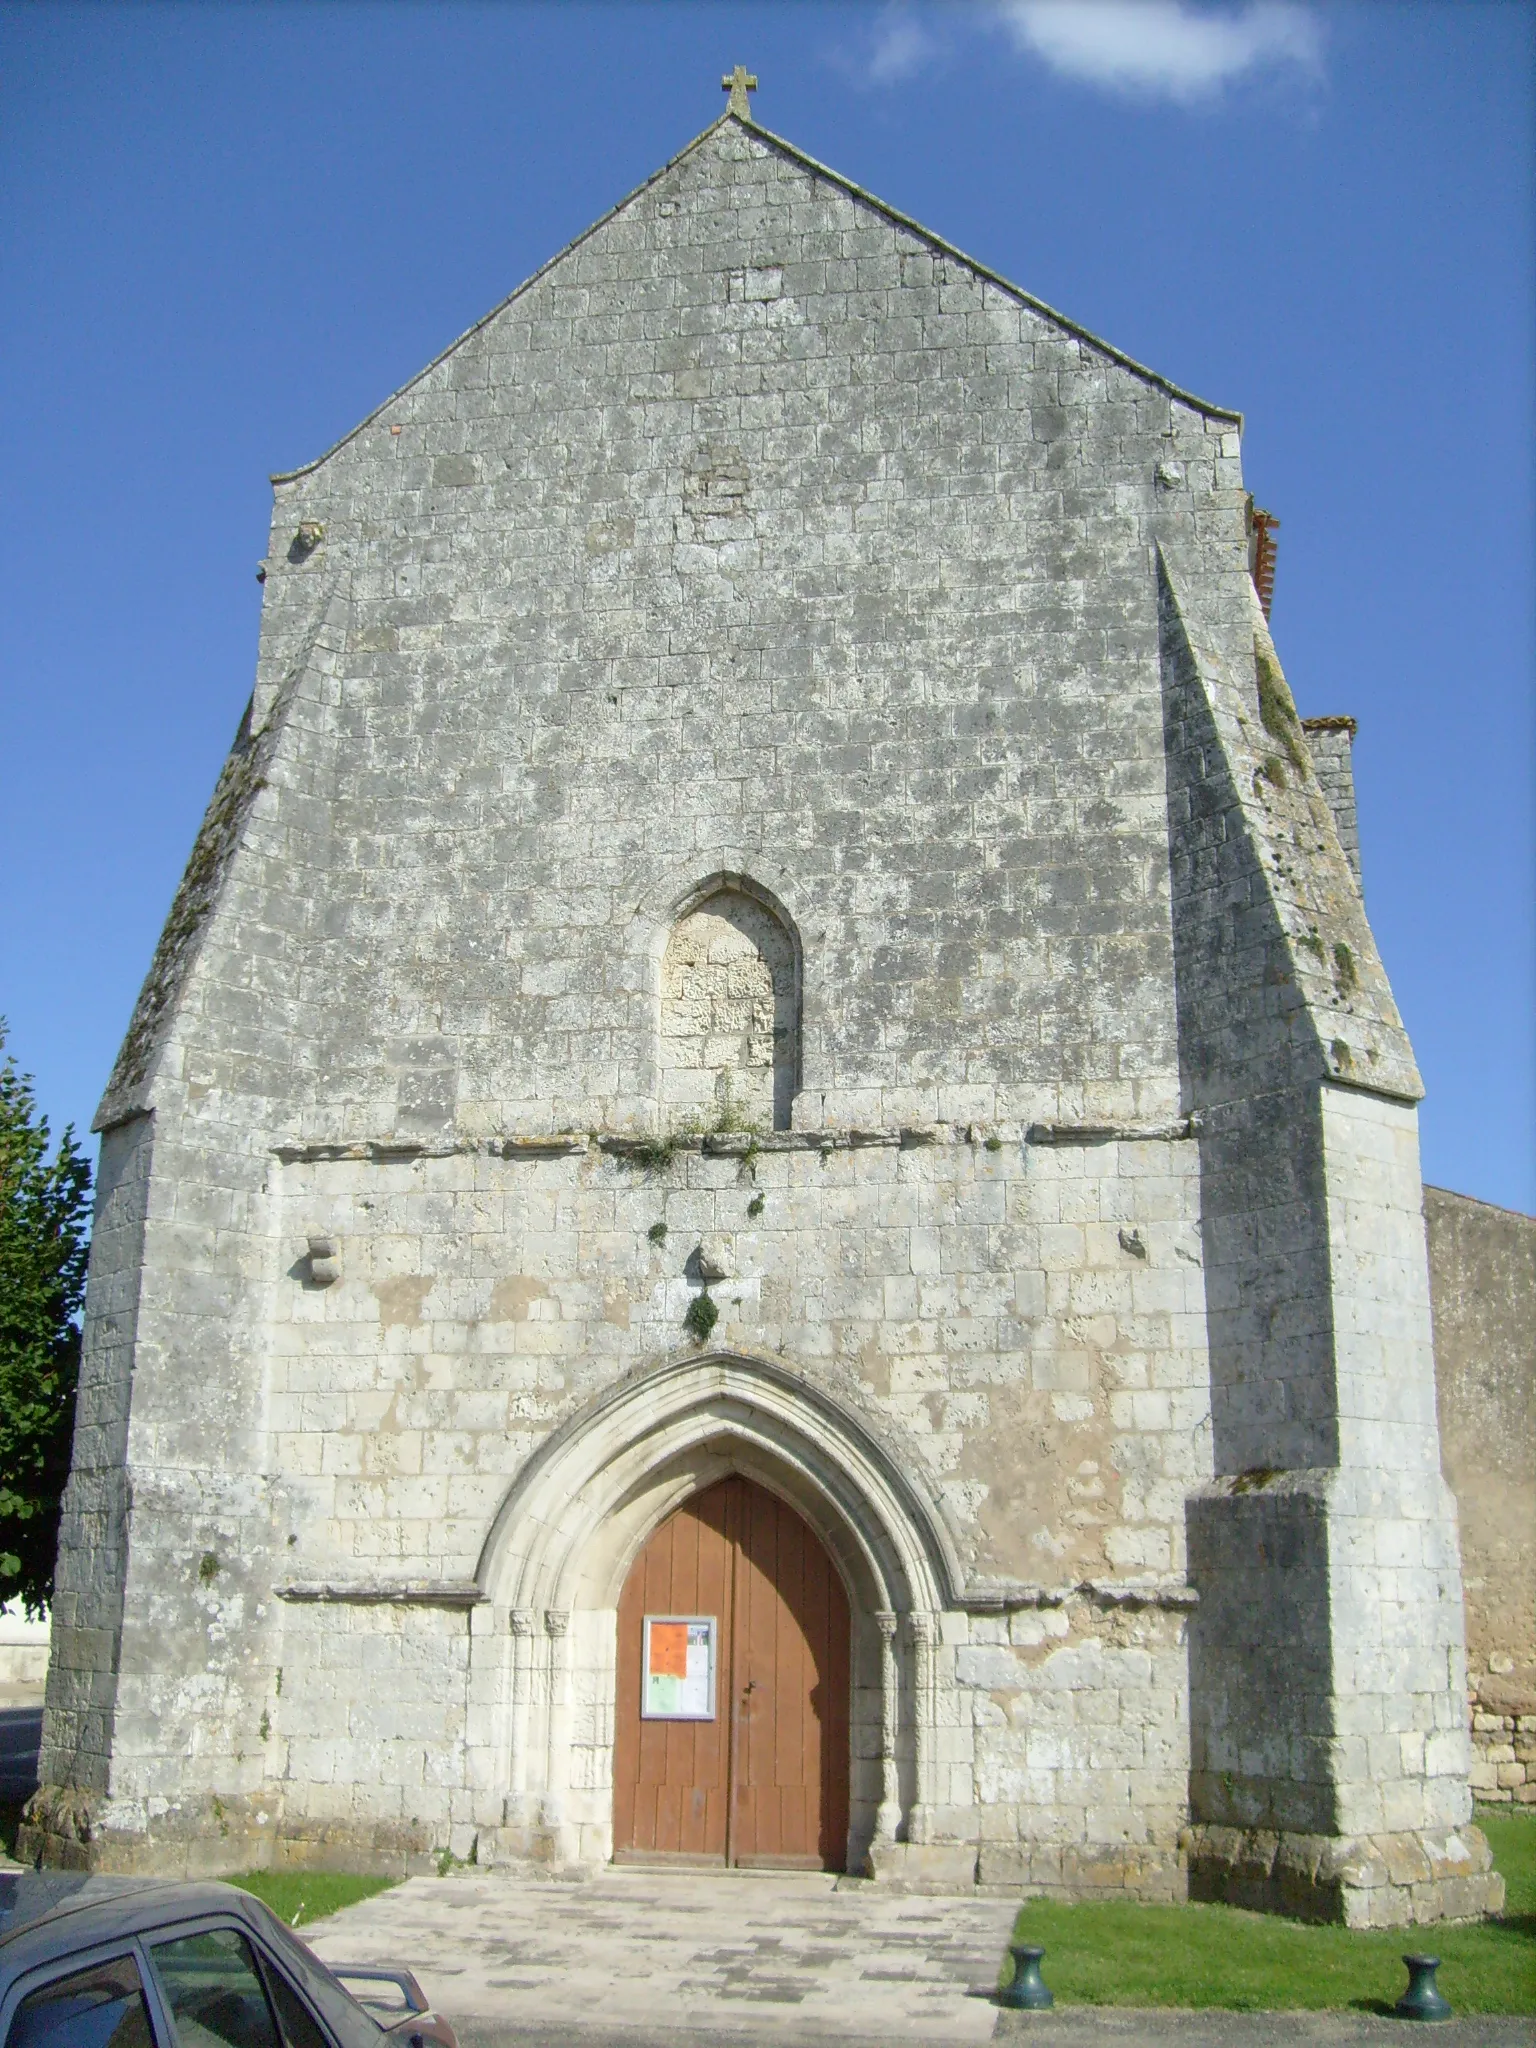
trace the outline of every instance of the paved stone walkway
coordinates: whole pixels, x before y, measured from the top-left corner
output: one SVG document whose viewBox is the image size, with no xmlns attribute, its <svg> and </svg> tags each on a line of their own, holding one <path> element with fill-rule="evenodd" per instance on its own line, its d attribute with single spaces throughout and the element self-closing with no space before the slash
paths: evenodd
<svg viewBox="0 0 1536 2048">
<path fill-rule="evenodd" d="M 1002 2013 L 989 1999 L 1016 1907 L 1007 1898 L 913 1897 L 816 1874 L 663 1872 L 629 1866 L 576 1885 L 500 1873 L 418 1878 L 303 1930 L 327 1961 L 398 1962 L 415 1970 L 430 1998 L 454 2022 L 463 2048 L 667 2048 L 681 2037 L 752 2048 L 835 2040 L 844 2048 L 903 2042 L 1049 2048 L 1358 2048 L 1418 2036 L 1411 2024 L 1363 2013 L 1239 2014 L 1071 2008 L 1040 2015 Z M 1536 2021 L 1460 2018 L 1432 2030 L 1438 2048 L 1536 2048 Z"/>
<path fill-rule="evenodd" d="M 455 2022 L 513 2022 L 515 2033 L 461 2027 L 466 2041 L 563 2039 L 573 2026 L 608 2035 L 690 2033 L 772 2043 L 834 2034 L 842 2040 L 980 2043 L 990 2039 L 998 2013 L 983 1994 L 993 1987 L 1016 1907 L 1007 1899 L 912 1897 L 815 1873 L 682 1873 L 621 1866 L 579 1885 L 527 1879 L 508 1874 L 419 1878 L 304 1929 L 305 1937 L 327 1961 L 397 1960 L 416 1970 L 430 1998 Z"/>
</svg>

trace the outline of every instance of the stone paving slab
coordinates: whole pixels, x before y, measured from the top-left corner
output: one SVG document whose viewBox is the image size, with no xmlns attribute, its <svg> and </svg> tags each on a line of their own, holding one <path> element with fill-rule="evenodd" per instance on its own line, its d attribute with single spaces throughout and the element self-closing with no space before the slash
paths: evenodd
<svg viewBox="0 0 1536 2048">
<path fill-rule="evenodd" d="M 499 1873 L 416 1879 L 305 1928 L 305 1937 L 326 1961 L 391 1961 L 412 1967 L 431 1998 L 472 2041 L 573 2040 L 572 2026 L 638 2047 L 636 2036 L 689 2033 L 763 2043 L 834 2035 L 849 2048 L 861 2040 L 968 2044 L 989 2041 L 998 2014 L 989 2001 L 1017 1905 L 1007 1898 L 910 1896 L 817 1873 L 660 1872 L 631 1866 L 576 1885 Z"/>
<path fill-rule="evenodd" d="M 715 2038 L 742 2048 L 837 2039 L 840 2048 L 875 2048 L 894 2042 L 1081 2048 L 1101 2041 L 1115 2048 L 1262 2048 L 1359 2048 L 1419 2033 L 1411 2024 L 1367 2013 L 1235 2013 L 1076 2007 L 1033 2016 L 1000 2011 L 991 2000 L 1017 1901 L 976 1895 L 914 1896 L 817 1873 L 671 1872 L 629 1866 L 574 1884 L 503 1871 L 417 1879 L 305 1928 L 305 1936 L 328 1962 L 398 1962 L 414 1969 L 432 2001 L 453 2020 L 464 2048 L 664 2048 L 681 2037 Z M 1461 2016 L 1431 2031 L 1438 2048 L 1536 2048 L 1536 2019 Z"/>
</svg>

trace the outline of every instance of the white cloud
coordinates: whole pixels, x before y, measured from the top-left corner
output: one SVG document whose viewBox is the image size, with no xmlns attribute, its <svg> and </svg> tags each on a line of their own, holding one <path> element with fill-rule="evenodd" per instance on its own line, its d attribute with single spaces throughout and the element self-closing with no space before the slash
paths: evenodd
<svg viewBox="0 0 1536 2048">
<path fill-rule="evenodd" d="M 1321 33 L 1313 11 L 1290 0 L 1254 0 L 1237 10 L 1210 11 L 1189 5 L 1186 0 L 1000 0 L 997 13 L 1017 47 L 1039 57 L 1060 74 L 1128 94 L 1191 101 L 1217 93 L 1226 85 L 1256 71 L 1285 66 L 1315 73 L 1321 61 Z"/>
<path fill-rule="evenodd" d="M 905 7 L 888 7 L 874 26 L 869 54 L 864 67 L 866 75 L 871 82 L 882 85 L 898 83 L 926 67 L 939 52 L 938 42 L 920 20 Z"/>
</svg>

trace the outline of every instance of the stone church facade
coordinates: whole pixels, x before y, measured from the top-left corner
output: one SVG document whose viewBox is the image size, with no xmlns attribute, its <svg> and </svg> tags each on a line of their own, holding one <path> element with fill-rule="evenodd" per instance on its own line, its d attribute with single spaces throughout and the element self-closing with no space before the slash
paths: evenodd
<svg viewBox="0 0 1536 2048">
<path fill-rule="evenodd" d="M 739 85 L 725 116 L 316 463 L 277 480 L 256 683 L 107 1090 L 77 1438 L 59 1564 L 42 1776 L 23 1843 L 48 1860 L 108 1869 L 232 1870 L 272 1860 L 400 1867 L 436 1855 L 590 1868 L 617 1854 L 822 1863 L 911 1884 L 1234 1900 L 1366 1925 L 1479 1913 L 1502 1894 L 1470 1815 L 1458 1527 L 1440 1471 L 1415 1108 L 1421 1087 L 1343 841 L 1254 590 L 1238 416 L 1179 391 L 758 126 Z"/>
</svg>

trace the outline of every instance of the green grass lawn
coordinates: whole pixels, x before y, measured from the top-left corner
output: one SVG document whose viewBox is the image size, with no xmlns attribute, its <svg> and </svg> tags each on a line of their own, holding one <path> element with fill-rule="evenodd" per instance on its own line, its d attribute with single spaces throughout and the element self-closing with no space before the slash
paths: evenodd
<svg viewBox="0 0 1536 2048">
<path fill-rule="evenodd" d="M 261 1899 L 289 1925 L 297 1927 L 381 1893 L 399 1881 L 395 1878 L 316 1871 L 265 1871 L 252 1872 L 230 1878 L 229 1882 Z"/>
<path fill-rule="evenodd" d="M 1499 1921 L 1376 1932 L 1310 1925 L 1216 1905 L 1152 1906 L 1027 1902 L 1019 1913 L 1014 1938 L 1044 1946 L 1043 1975 L 1060 2003 L 1239 2009 L 1389 2009 L 1406 1986 L 1403 1952 L 1423 1949 L 1441 1956 L 1440 1987 L 1458 2013 L 1536 2014 L 1536 1812 L 1481 1808 L 1476 1819 L 1488 1836 L 1508 1893 L 1505 1915 Z"/>
<path fill-rule="evenodd" d="M 258 1871 L 231 1878 L 230 1882 L 262 1899 L 290 1925 L 296 1927 L 377 1894 L 399 1880 L 343 1873 Z M 0 1846 L 6 1855 L 12 1855 L 24 1800 L 9 1801 L 0 1801 Z"/>
</svg>

